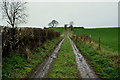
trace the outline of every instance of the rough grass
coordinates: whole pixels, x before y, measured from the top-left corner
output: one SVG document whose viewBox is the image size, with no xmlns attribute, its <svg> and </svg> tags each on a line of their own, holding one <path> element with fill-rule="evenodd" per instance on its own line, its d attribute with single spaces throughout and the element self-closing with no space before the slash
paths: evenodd
<svg viewBox="0 0 120 80">
<path fill-rule="evenodd" d="M 97 44 L 100 36 L 101 42 L 102 47 L 110 51 L 118 51 L 118 29 L 120 29 L 120 28 L 105 28 L 91 29 L 81 29 L 77 28 L 79 29 L 74 29 L 74 34 L 80 35 L 84 34 L 91 35 L 92 40 L 96 42 Z"/>
<path fill-rule="evenodd" d="M 91 35 L 91 37 L 94 42 L 89 44 L 79 41 L 75 41 L 77 40 L 73 39 L 77 46 L 82 52 L 83 55 L 86 56 L 86 57 L 88 61 L 91 65 L 92 66 L 94 67 L 98 75 L 100 75 L 101 78 L 108 79 L 120 79 L 120 66 L 119 68 L 120 64 L 120 58 L 118 54 L 118 43 L 120 44 L 120 42 L 118 42 L 118 35 L 118 31 L 120 28 L 103 28 L 99 29 L 74 29 L 74 34 L 81 35 Z M 97 48 L 98 46 L 98 42 L 100 36 L 101 42 L 101 49 L 103 50 L 99 51 Z"/>
<path fill-rule="evenodd" d="M 61 38 L 57 38 L 50 41 L 46 41 L 48 42 L 44 43 L 44 46 L 40 48 L 36 49 L 39 51 L 35 53 L 33 53 L 32 57 L 28 60 L 27 61 L 24 55 L 25 54 L 20 54 L 18 53 L 14 55 L 4 58 L 3 59 L 3 63 L 2 74 L 2 78 L 7 80 L 9 78 L 15 78 L 13 79 L 18 78 L 26 78 L 27 76 L 32 70 L 34 68 L 45 59 L 46 56 L 50 54 L 47 54 L 51 51 Z"/>
<path fill-rule="evenodd" d="M 78 78 L 79 74 L 79 73 L 77 69 L 75 58 L 73 51 L 68 38 L 65 38 L 65 39 L 62 45 L 61 46 L 59 53 L 58 51 L 58 56 L 55 62 L 55 63 L 52 68 L 49 75 L 49 78 Z"/>
<path fill-rule="evenodd" d="M 118 69 L 118 67 L 119 65 L 120 67 L 119 62 L 115 64 L 116 63 L 112 64 L 110 63 L 112 63 L 117 60 L 115 59 L 117 58 L 113 57 L 112 58 L 106 57 L 103 55 L 106 54 L 101 52 L 100 54 L 97 50 L 96 50 L 91 47 L 92 46 L 88 44 L 84 44 L 84 43 L 79 41 L 79 42 L 74 39 L 73 39 L 78 48 L 85 57 L 86 55 L 87 60 L 91 65 L 99 76 L 99 77 L 110 80 L 111 79 L 119 80 L 120 78 L 119 74 L 120 76 L 120 69 Z"/>
</svg>

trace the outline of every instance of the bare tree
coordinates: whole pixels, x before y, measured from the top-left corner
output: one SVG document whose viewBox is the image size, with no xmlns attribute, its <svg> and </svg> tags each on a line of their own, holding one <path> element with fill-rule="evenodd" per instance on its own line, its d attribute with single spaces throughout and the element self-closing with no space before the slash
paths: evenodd
<svg viewBox="0 0 120 80">
<path fill-rule="evenodd" d="M 3 18 L 6 19 L 8 24 L 12 26 L 12 28 L 15 28 L 17 24 L 24 23 L 26 22 L 26 19 L 27 15 L 25 13 L 26 7 L 25 6 L 26 2 L 24 2 L 17 0 L 9 1 L 11 0 L 2 0 L 2 7 L 1 5 L 2 10 Z"/>
<path fill-rule="evenodd" d="M 67 28 L 68 24 L 65 24 L 64 27 L 65 30 L 67 30 Z"/>
<path fill-rule="evenodd" d="M 52 20 L 48 25 L 48 26 L 55 27 L 59 24 L 59 22 L 55 20 Z"/>
<path fill-rule="evenodd" d="M 69 26 L 71 29 L 72 32 L 73 30 L 74 26 L 73 28 L 74 22 L 72 20 L 69 24 Z"/>
</svg>

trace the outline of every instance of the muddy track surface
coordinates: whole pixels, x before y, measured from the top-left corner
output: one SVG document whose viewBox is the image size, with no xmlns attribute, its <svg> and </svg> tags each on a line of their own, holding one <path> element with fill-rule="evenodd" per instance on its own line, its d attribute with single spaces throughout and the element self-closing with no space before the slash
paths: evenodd
<svg viewBox="0 0 120 80">
<path fill-rule="evenodd" d="M 87 63 L 83 56 L 81 54 L 72 40 L 68 37 L 72 46 L 76 59 L 77 67 L 80 73 L 81 78 L 98 78 L 94 71 L 90 69 L 90 67 Z"/>
<path fill-rule="evenodd" d="M 47 75 L 49 71 L 51 66 L 52 66 L 52 62 L 54 61 L 57 56 L 58 50 L 59 52 L 60 47 L 64 40 L 64 37 L 62 40 L 56 47 L 53 51 L 51 55 L 49 56 L 47 60 L 46 60 L 39 66 L 38 67 L 36 71 L 30 75 L 30 78 L 47 78 Z"/>
<path fill-rule="evenodd" d="M 51 68 L 52 64 L 57 57 L 58 52 L 61 46 L 61 45 L 63 42 L 65 38 L 69 38 L 71 46 L 72 46 L 73 50 L 73 51 L 75 55 L 77 66 L 78 69 L 80 73 L 80 77 L 84 79 L 89 78 L 94 78 L 98 79 L 98 77 L 95 73 L 90 67 L 87 63 L 86 61 L 79 51 L 74 43 L 69 37 L 70 36 L 63 38 L 62 40 L 56 47 L 53 51 L 52 54 L 47 58 L 49 59 L 47 59 L 41 64 L 39 65 L 41 66 L 37 66 L 39 67 L 35 70 L 37 71 L 33 71 L 35 72 L 31 74 L 33 75 L 30 75 L 30 78 L 47 78 L 48 76 L 46 75 L 48 75 Z"/>
</svg>

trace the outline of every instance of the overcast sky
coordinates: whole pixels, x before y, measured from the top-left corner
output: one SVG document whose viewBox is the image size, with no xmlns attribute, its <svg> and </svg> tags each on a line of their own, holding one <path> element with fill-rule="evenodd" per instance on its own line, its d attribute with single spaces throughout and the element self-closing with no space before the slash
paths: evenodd
<svg viewBox="0 0 120 80">
<path fill-rule="evenodd" d="M 118 3 L 116 2 L 28 2 L 27 7 L 27 12 L 29 16 L 28 19 L 27 24 L 23 24 L 20 26 L 43 26 L 43 27 L 48 25 L 48 23 L 55 19 L 56 20 L 59 22 L 59 26 L 63 26 L 65 24 L 70 23 L 68 22 L 73 21 L 76 26 L 94 27 L 113 26 L 118 26 Z"/>
</svg>

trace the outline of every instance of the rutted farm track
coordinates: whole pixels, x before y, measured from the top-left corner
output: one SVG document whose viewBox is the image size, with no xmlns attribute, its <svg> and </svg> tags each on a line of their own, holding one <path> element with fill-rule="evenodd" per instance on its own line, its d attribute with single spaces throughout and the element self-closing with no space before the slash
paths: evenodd
<svg viewBox="0 0 120 80">
<path fill-rule="evenodd" d="M 90 69 L 90 67 L 87 63 L 86 61 L 77 48 L 73 41 L 72 41 L 69 37 L 70 41 L 71 44 L 76 58 L 77 66 L 78 69 L 82 78 L 97 78 L 97 77 L 94 72 L 94 71 Z"/>
<path fill-rule="evenodd" d="M 53 71 L 54 67 L 54 66 L 57 62 L 57 57 L 58 59 L 61 55 L 60 56 L 61 52 L 60 54 L 61 45 L 62 47 L 64 43 L 66 43 L 72 47 L 72 51 L 70 51 L 74 54 L 73 58 L 75 58 L 75 62 L 76 66 L 75 66 L 78 72 L 78 73 L 79 77 L 82 78 L 97 78 L 97 75 L 94 74 L 96 73 L 92 70 L 91 69 L 89 65 L 88 65 L 86 61 L 77 48 L 74 43 L 69 37 L 68 34 L 67 37 L 66 35 L 64 39 L 63 37 L 63 39 L 56 47 L 54 51 L 53 49 L 53 51 L 49 57 L 41 64 L 40 65 L 36 70 L 30 77 L 31 78 L 48 78 L 50 74 L 51 75 L 52 75 L 51 72 L 51 68 Z M 70 68 L 71 67 L 66 65 L 66 69 L 68 68 L 69 70 Z M 61 72 L 64 76 L 65 71 L 61 71 Z M 70 52 L 67 52 L 63 54 L 67 54 Z M 69 41 L 68 43 L 65 41 Z M 73 72 L 76 74 L 77 72 Z M 62 77 L 58 77 L 56 78 L 60 78 Z M 60 62 L 63 64 L 65 63 Z M 60 66 L 58 65 L 57 65 L 58 67 Z M 69 57 L 68 59 L 70 59 Z M 66 78 L 65 76 L 64 78 Z M 53 72 L 54 74 L 54 71 Z M 76 76 L 75 77 L 76 79 Z"/>
<path fill-rule="evenodd" d="M 50 65 L 51 67 L 52 63 L 57 56 L 58 50 L 59 52 L 60 47 L 64 40 L 64 38 L 57 46 L 50 56 L 41 64 L 38 68 L 30 77 L 31 78 L 45 78 L 47 76 L 49 69 L 50 71 Z"/>
</svg>

